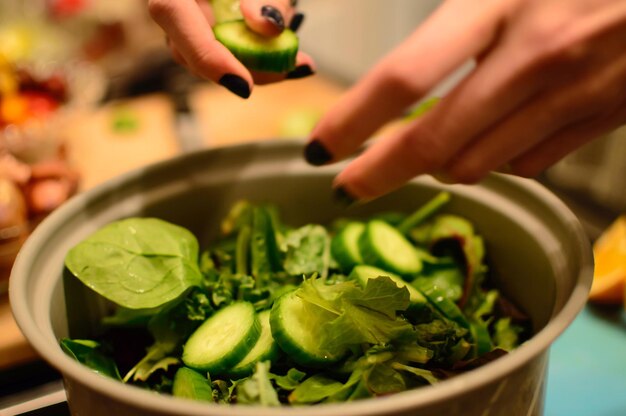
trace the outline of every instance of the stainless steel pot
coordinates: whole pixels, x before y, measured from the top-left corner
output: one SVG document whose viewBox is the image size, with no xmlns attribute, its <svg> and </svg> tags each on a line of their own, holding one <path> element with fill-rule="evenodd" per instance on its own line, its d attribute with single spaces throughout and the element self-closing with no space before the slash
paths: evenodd
<svg viewBox="0 0 626 416">
<path fill-rule="evenodd" d="M 186 155 L 122 176 L 74 198 L 46 219 L 29 239 L 18 256 L 10 280 L 10 294 L 14 315 L 25 336 L 41 356 L 63 374 L 70 408 L 74 415 L 106 416 L 171 415 L 277 416 L 426 415 L 538 415 L 542 413 L 549 346 L 574 319 L 585 303 L 592 277 L 592 255 L 589 243 L 576 217 L 551 193 L 533 181 L 493 175 L 477 186 L 442 185 L 426 177 L 419 178 L 397 192 L 368 204 L 346 210 L 332 203 L 330 193 L 332 178 L 343 165 L 315 168 L 306 165 L 301 158 L 302 143 L 273 142 L 210 150 Z M 410 212 L 442 189 L 448 189 L 454 196 L 446 211 L 467 216 L 485 238 L 491 267 L 497 277 L 497 286 L 532 317 L 535 334 L 530 340 L 509 355 L 478 369 L 436 385 L 386 397 L 341 404 L 293 408 L 266 408 L 204 404 L 161 396 L 100 376 L 66 356 L 57 342 L 63 336 L 88 337 L 96 321 L 107 311 L 107 304 L 72 279 L 63 279 L 63 259 L 68 249 L 106 223 L 126 216 L 156 216 L 188 227 L 205 243 L 216 234 L 219 222 L 233 202 L 241 198 L 277 203 L 286 222 L 296 225 L 312 221 L 326 223 L 339 216 L 360 216 L 391 209 Z"/>
</svg>

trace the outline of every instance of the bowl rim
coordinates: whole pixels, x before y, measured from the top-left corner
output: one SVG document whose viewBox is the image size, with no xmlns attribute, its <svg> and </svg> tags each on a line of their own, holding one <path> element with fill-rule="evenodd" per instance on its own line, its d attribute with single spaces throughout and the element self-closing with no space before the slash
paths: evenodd
<svg viewBox="0 0 626 416">
<path fill-rule="evenodd" d="M 593 273 L 591 246 L 578 219 L 565 204 L 547 189 L 535 181 L 506 175 L 495 175 L 500 183 L 518 188 L 539 200 L 553 212 L 557 213 L 576 239 L 573 243 L 579 251 L 581 265 L 572 292 L 560 311 L 553 315 L 548 323 L 529 340 L 510 353 L 487 365 L 432 386 L 407 391 L 384 397 L 360 400 L 353 402 L 300 407 L 275 407 L 224 405 L 197 402 L 154 393 L 107 378 L 95 373 L 66 355 L 55 340 L 57 348 L 51 348 L 49 334 L 41 330 L 35 316 L 28 308 L 27 289 L 28 273 L 30 266 L 29 259 L 33 258 L 45 242 L 44 237 L 62 225 L 65 217 L 79 211 L 85 201 L 104 195 L 124 183 L 182 161 L 191 156 L 220 151 L 236 152 L 252 147 L 267 151 L 288 147 L 301 149 L 302 143 L 273 140 L 256 143 L 247 143 L 233 146 L 205 149 L 186 153 L 128 172 L 73 197 L 44 220 L 27 240 L 17 256 L 9 281 L 9 293 L 13 315 L 24 336 L 41 357 L 62 373 L 64 377 L 70 378 L 107 397 L 114 397 L 127 404 L 159 413 L 180 414 L 182 405 L 186 415 L 209 415 L 215 413 L 231 416 L 291 416 L 296 415 L 309 416 L 342 416 L 348 413 L 364 415 L 375 415 L 381 412 L 397 412 L 436 404 L 461 394 L 465 394 L 503 377 L 548 352 L 550 346 L 571 323 L 586 304 Z M 539 383 L 533 399 L 536 400 L 543 383 Z M 46 321 L 46 327 L 52 323 Z"/>
</svg>

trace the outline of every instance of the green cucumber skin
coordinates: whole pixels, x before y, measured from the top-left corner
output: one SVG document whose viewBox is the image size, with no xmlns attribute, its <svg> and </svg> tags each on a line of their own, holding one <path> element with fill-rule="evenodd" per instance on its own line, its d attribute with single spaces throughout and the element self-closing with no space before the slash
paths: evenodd
<svg viewBox="0 0 626 416">
<path fill-rule="evenodd" d="M 388 270 L 397 274 L 413 278 L 422 270 L 422 264 L 417 251 L 411 243 L 398 231 L 390 225 L 381 220 L 374 220 L 367 223 L 364 231 L 359 240 L 359 248 L 365 264 L 376 266 L 384 270 Z M 378 228 L 388 229 L 392 232 L 397 233 L 397 237 L 402 241 L 403 246 L 409 250 L 411 255 L 415 255 L 415 261 L 408 267 L 404 267 L 398 264 L 392 257 L 398 253 L 393 253 L 392 256 L 386 256 L 377 249 L 378 243 L 375 229 Z"/>
<path fill-rule="evenodd" d="M 185 365 L 197 371 L 208 372 L 213 375 L 222 374 L 228 369 L 237 364 L 252 348 L 260 336 L 261 330 L 261 326 L 255 311 L 253 305 L 247 302 L 236 302 L 220 310 L 204 322 L 189 338 L 183 349 L 182 360 Z M 207 361 L 205 357 L 197 351 L 198 346 L 195 337 L 204 337 L 203 331 L 212 320 L 218 319 L 230 308 L 243 306 L 244 304 L 253 314 L 253 322 L 248 331 L 228 353 L 220 357 L 213 358 Z"/>
<path fill-rule="evenodd" d="M 283 324 L 284 314 L 289 312 L 284 305 L 295 295 L 295 290 L 281 296 L 273 305 L 270 315 L 270 324 L 273 336 L 281 350 L 285 352 L 288 356 L 298 363 L 304 366 L 315 367 L 325 367 L 340 360 L 344 355 L 321 354 L 310 351 L 305 351 L 301 345 L 294 339 L 289 331 Z"/>
<path fill-rule="evenodd" d="M 270 344 L 254 358 L 244 365 L 241 364 L 249 357 L 247 355 L 244 359 L 226 372 L 231 378 L 241 378 L 246 377 L 253 373 L 256 366 L 257 362 L 266 361 L 274 362 L 278 357 L 280 353 L 280 350 L 275 340 L 272 338 Z M 265 330 L 272 332 L 269 323 L 269 316 L 264 318 L 264 314 L 270 314 L 270 310 L 266 310 L 257 314 L 262 327 L 262 335 Z M 263 319 L 268 319 L 267 328 L 263 323 Z M 261 336 L 257 342 L 261 342 L 262 336 Z"/>
<path fill-rule="evenodd" d="M 286 40 L 289 46 L 278 49 L 274 49 L 270 46 L 266 46 L 267 38 L 264 38 L 248 29 L 244 21 L 230 21 L 218 24 L 213 27 L 213 31 L 216 39 L 221 43 L 245 66 L 251 70 L 262 72 L 270 72 L 283 73 L 291 71 L 296 68 L 296 61 L 299 44 L 298 36 L 292 31 L 286 28 L 278 37 L 272 39 L 276 41 L 277 39 Z M 229 30 L 238 26 L 243 30 L 246 30 L 245 35 L 254 38 L 251 42 L 249 39 L 243 40 L 233 38 L 233 34 Z"/>
<path fill-rule="evenodd" d="M 359 249 L 358 241 L 365 229 L 365 225 L 363 223 L 348 223 L 331 241 L 331 252 L 334 258 L 339 264 L 342 270 L 349 272 L 354 267 L 364 262 Z"/>
</svg>

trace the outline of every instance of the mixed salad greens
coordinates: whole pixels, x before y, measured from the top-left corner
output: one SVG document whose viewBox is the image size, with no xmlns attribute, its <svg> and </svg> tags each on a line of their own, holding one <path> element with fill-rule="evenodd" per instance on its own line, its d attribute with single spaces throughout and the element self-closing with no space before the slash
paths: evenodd
<svg viewBox="0 0 626 416">
<path fill-rule="evenodd" d="M 282 223 L 276 207 L 242 201 L 234 205 L 221 225 L 221 237 L 201 252 L 195 236 L 185 228 L 154 218 L 128 218 L 109 224 L 72 248 L 66 256 L 66 269 L 88 287 L 117 305 L 115 313 L 102 319 L 96 339 L 61 339 L 63 351 L 97 372 L 127 383 L 180 397 L 219 403 L 257 404 L 269 406 L 340 402 L 385 395 L 436 383 L 489 362 L 516 347 L 530 335 L 529 319 L 489 284 L 484 242 L 466 218 L 441 212 L 451 195 L 443 192 L 411 214 L 385 213 L 366 219 L 341 219 L 329 226 L 310 224 L 295 228 Z"/>
</svg>

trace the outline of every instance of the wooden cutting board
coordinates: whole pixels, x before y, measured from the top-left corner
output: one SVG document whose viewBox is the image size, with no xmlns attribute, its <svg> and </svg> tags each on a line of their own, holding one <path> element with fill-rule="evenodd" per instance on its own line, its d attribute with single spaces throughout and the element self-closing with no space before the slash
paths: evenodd
<svg viewBox="0 0 626 416">
<path fill-rule="evenodd" d="M 190 97 L 190 106 L 196 117 L 204 146 L 222 146 L 266 139 L 281 138 L 284 124 L 288 119 L 302 113 L 316 114 L 321 115 L 331 107 L 345 90 L 344 86 L 318 75 L 298 80 L 292 80 L 264 86 L 255 86 L 249 99 L 245 100 L 238 97 L 221 87 L 211 84 L 207 84 L 197 89 Z"/>
</svg>

